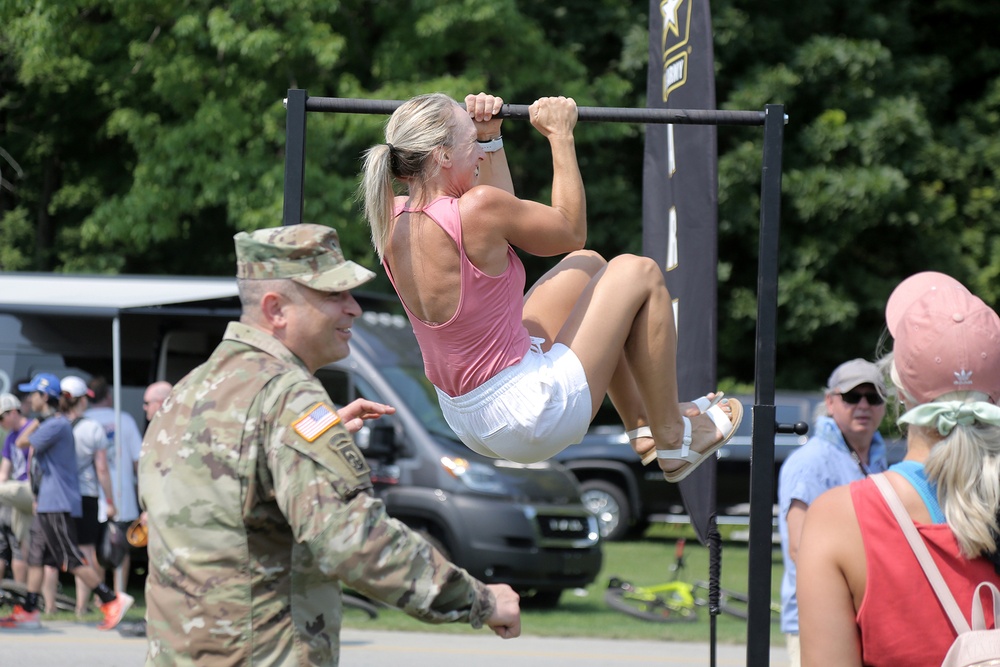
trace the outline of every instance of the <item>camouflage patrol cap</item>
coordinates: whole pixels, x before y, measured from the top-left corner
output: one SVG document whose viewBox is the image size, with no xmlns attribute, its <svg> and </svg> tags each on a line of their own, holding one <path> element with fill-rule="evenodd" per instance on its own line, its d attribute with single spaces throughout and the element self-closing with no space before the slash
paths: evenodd
<svg viewBox="0 0 1000 667">
<path fill-rule="evenodd" d="M 346 260 L 341 250 L 337 233 L 333 228 L 321 225 L 303 223 L 294 225 L 256 230 L 250 233 L 240 232 L 234 236 L 237 260 L 237 278 L 254 280 L 289 279 L 316 290 L 327 292 L 337 292 L 353 289 L 375 277 L 374 273 L 353 262 Z"/>
</svg>

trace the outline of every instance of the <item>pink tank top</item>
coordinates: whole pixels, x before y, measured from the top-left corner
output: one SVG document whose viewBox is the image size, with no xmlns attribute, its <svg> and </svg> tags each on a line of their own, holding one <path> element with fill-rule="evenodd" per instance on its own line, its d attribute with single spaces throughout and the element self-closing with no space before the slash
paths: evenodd
<svg viewBox="0 0 1000 667">
<path fill-rule="evenodd" d="M 437 387 L 452 397 L 463 395 L 479 386 L 502 370 L 519 362 L 530 347 L 530 337 L 522 322 L 525 270 L 514 250 L 508 245 L 508 267 L 500 276 L 488 276 L 471 263 L 466 255 L 462 241 L 462 228 L 457 199 L 442 196 L 421 209 L 410 209 L 397 205 L 394 212 L 397 217 L 404 211 L 421 210 L 453 239 L 460 253 L 461 275 L 461 292 L 456 312 L 448 322 L 431 326 L 416 316 L 403 304 L 422 352 L 426 377 Z M 396 285 L 390 266 L 383 260 L 383 265 L 395 289 Z"/>
<path fill-rule="evenodd" d="M 863 601 L 857 615 L 864 665 L 874 667 L 939 667 L 956 634 L 889 508 L 871 480 L 866 479 L 850 484 L 850 491 L 863 538 L 867 568 L 867 582 Z M 990 581 L 1000 586 L 1000 579 L 989 561 L 979 558 L 970 561 L 961 556 L 954 536 L 947 524 L 915 524 L 968 622 L 971 615 L 973 590 L 980 581 Z M 993 627 L 992 607 L 985 612 L 988 627 Z"/>
</svg>

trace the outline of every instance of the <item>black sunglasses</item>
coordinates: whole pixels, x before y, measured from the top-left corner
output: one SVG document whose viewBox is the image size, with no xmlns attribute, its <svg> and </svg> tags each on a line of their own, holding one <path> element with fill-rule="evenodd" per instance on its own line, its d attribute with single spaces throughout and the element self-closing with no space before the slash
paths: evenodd
<svg viewBox="0 0 1000 667">
<path fill-rule="evenodd" d="M 884 400 L 882 396 L 876 392 L 860 392 L 853 390 L 847 392 L 843 392 L 839 394 L 844 402 L 851 405 L 855 405 L 859 403 L 862 398 L 866 399 L 870 406 L 877 406 L 883 404 Z"/>
</svg>

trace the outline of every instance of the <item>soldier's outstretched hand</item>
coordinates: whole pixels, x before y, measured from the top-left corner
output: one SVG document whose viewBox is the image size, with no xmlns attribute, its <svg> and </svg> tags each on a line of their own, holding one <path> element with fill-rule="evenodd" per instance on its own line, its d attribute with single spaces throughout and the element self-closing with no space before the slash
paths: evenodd
<svg viewBox="0 0 1000 667">
<path fill-rule="evenodd" d="M 378 418 L 385 414 L 392 414 L 396 411 L 394 407 L 384 404 L 374 402 L 367 399 L 357 399 L 349 404 L 340 408 L 337 412 L 348 432 L 355 433 L 363 427 L 365 421 Z"/>
</svg>

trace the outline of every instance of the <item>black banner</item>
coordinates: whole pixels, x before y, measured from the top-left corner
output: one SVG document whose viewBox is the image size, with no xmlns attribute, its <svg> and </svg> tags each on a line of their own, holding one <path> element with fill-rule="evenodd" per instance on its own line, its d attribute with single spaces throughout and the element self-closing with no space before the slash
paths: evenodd
<svg viewBox="0 0 1000 667">
<path fill-rule="evenodd" d="M 715 389 L 716 377 L 717 192 L 717 142 L 715 125 L 646 125 L 643 186 L 643 252 L 658 261 L 665 270 L 678 329 L 678 383 L 681 401 L 693 399 Z M 716 108 L 711 20 L 708 0 L 650 0 L 647 106 L 655 108 L 708 109 Z M 706 462 L 679 486 L 692 523 L 702 543 L 707 543 L 710 518 L 715 512 L 716 484 L 716 463 Z"/>
</svg>

